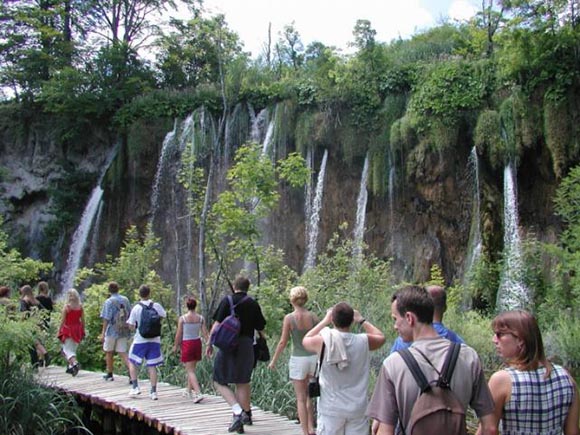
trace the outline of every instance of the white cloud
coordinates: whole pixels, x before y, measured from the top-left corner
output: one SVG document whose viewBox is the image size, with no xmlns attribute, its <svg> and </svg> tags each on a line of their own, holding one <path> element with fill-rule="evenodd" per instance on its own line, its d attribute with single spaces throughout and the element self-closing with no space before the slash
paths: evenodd
<svg viewBox="0 0 580 435">
<path fill-rule="evenodd" d="M 272 22 L 272 38 L 275 43 L 284 26 L 293 22 L 305 45 L 316 40 L 328 45 L 332 45 L 346 50 L 348 42 L 353 40 L 352 32 L 357 19 L 368 19 L 377 33 L 377 40 L 387 42 L 398 37 L 408 37 L 417 31 L 434 24 L 434 18 L 427 8 L 422 5 L 420 0 L 356 0 L 295 0 L 291 1 L 271 0 L 204 0 L 205 8 L 211 13 L 223 13 L 230 28 L 237 32 L 244 43 L 246 51 L 251 51 L 254 56 L 258 54 L 267 40 L 268 23 Z"/>
<path fill-rule="evenodd" d="M 464 0 L 458 0 L 453 2 L 449 9 L 448 15 L 451 19 L 463 21 L 468 20 L 474 16 L 478 11 L 477 7 L 472 3 L 468 1 Z"/>
</svg>

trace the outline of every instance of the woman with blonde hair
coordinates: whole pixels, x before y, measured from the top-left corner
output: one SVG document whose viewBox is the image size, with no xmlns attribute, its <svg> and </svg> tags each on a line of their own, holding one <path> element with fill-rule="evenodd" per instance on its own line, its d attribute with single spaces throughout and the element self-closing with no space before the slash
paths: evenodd
<svg viewBox="0 0 580 435">
<path fill-rule="evenodd" d="M 76 356 L 76 352 L 79 344 L 85 336 L 84 317 L 84 313 L 79 294 L 76 289 L 71 289 L 67 291 L 67 299 L 62 311 L 61 323 L 58 334 L 58 338 L 62 343 L 62 353 L 67 361 L 67 366 L 66 373 L 76 376 L 80 368 Z"/>
<path fill-rule="evenodd" d="M 208 344 L 209 336 L 204 319 L 200 314 L 196 313 L 197 301 L 193 296 L 187 296 L 185 301 L 188 311 L 185 315 L 179 317 L 173 348 L 174 352 L 180 352 L 181 356 L 180 360 L 184 365 L 187 375 L 187 387 L 185 391 L 185 396 L 193 400 L 194 403 L 199 403 L 203 398 L 198 380 L 195 372 L 197 363 L 202 359 L 202 349 L 201 336 Z"/>
<path fill-rule="evenodd" d="M 501 419 L 503 435 L 578 435 L 579 404 L 577 387 L 573 379 L 565 369 L 548 361 L 545 355 L 541 333 L 536 320 L 531 313 L 521 310 L 505 311 L 494 318 L 492 325 L 494 334 L 492 339 L 498 354 L 504 361 L 507 367 L 494 373 L 489 380 L 489 385 L 495 404 L 494 416 L 498 425 Z"/>
<path fill-rule="evenodd" d="M 296 398 L 298 415 L 302 429 L 304 435 L 310 435 L 315 433 L 314 424 L 313 408 L 311 400 L 308 394 L 308 387 L 309 379 L 314 375 L 317 362 L 317 354 L 306 351 L 302 344 L 302 340 L 307 332 L 318 323 L 317 317 L 305 308 L 308 297 L 307 289 L 300 286 L 290 289 L 290 302 L 293 308 L 293 312 L 288 314 L 284 317 L 281 337 L 268 368 L 274 369 L 277 361 L 287 345 L 288 341 L 292 338 L 292 352 L 289 363 L 289 376 L 293 384 Z"/>
</svg>

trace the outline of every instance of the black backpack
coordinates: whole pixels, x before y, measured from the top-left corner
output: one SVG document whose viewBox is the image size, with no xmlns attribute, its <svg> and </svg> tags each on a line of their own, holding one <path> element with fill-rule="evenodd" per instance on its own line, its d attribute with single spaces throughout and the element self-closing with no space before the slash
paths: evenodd
<svg viewBox="0 0 580 435">
<path fill-rule="evenodd" d="M 161 336 L 161 317 L 158 313 L 154 308 L 152 301 L 148 306 L 140 302 L 139 303 L 142 307 L 142 311 L 140 321 L 138 325 L 138 330 L 140 335 L 144 338 L 153 338 Z"/>
<path fill-rule="evenodd" d="M 452 342 L 447 353 L 441 372 L 438 371 L 423 353 L 416 349 L 427 362 L 440 376 L 435 384 L 431 387 L 409 349 L 403 349 L 398 351 L 412 374 L 420 389 L 421 393 L 414 405 L 411 412 L 411 417 L 406 427 L 401 424 L 404 435 L 430 435 L 434 434 L 457 435 L 467 435 L 466 428 L 466 413 L 464 407 L 450 388 L 450 382 L 462 344 Z"/>
</svg>

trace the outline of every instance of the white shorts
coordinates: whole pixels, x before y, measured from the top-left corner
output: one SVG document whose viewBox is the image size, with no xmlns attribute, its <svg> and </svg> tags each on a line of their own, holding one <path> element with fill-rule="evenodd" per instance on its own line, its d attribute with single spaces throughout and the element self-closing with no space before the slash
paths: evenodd
<svg viewBox="0 0 580 435">
<path fill-rule="evenodd" d="M 72 357 L 76 357 L 76 351 L 78 347 L 78 343 L 76 343 L 73 339 L 69 338 L 66 338 L 65 341 L 62 346 L 62 351 L 67 361 Z"/>
<path fill-rule="evenodd" d="M 128 337 L 120 337 L 118 338 L 110 336 L 106 336 L 103 345 L 103 350 L 106 352 L 112 352 L 114 351 L 118 353 L 127 353 L 128 349 Z"/>
<path fill-rule="evenodd" d="M 289 362 L 289 378 L 292 380 L 304 380 L 315 375 L 316 368 L 318 357 L 317 355 L 312 355 L 310 356 L 291 356 Z"/>
<path fill-rule="evenodd" d="M 317 435 L 355 435 L 368 434 L 370 431 L 369 419 L 365 416 L 358 417 L 344 418 L 336 416 L 329 416 L 319 415 L 317 423 Z"/>
</svg>

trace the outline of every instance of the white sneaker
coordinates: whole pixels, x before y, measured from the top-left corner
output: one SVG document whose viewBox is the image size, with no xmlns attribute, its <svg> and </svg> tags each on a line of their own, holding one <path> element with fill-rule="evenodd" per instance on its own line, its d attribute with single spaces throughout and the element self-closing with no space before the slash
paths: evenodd
<svg viewBox="0 0 580 435">
<path fill-rule="evenodd" d="M 130 397 L 136 396 L 141 394 L 140 388 L 138 387 L 133 387 L 128 394 Z"/>
<path fill-rule="evenodd" d="M 204 399 L 204 395 L 201 393 L 193 393 L 192 397 L 194 405 L 195 404 L 199 403 Z"/>
<path fill-rule="evenodd" d="M 158 400 L 158 397 L 156 392 L 151 392 L 150 395 L 151 400 Z"/>
</svg>

